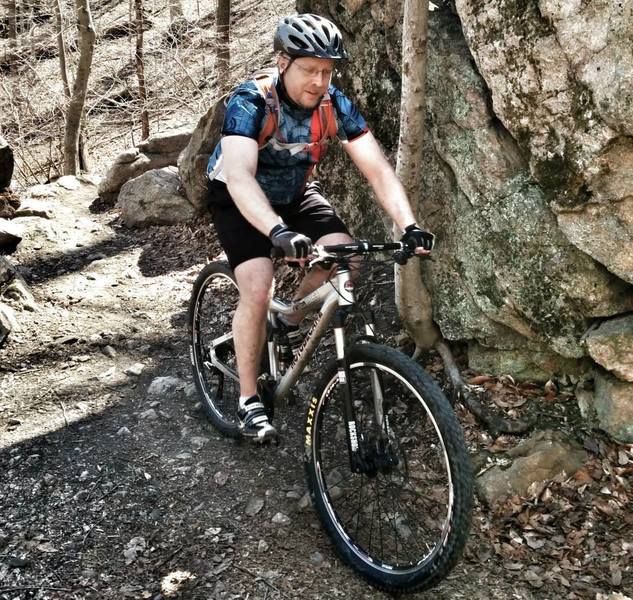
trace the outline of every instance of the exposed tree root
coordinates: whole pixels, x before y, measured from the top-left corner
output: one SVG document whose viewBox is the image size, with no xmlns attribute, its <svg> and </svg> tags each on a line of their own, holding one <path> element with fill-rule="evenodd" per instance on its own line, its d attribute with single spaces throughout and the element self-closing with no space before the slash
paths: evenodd
<svg viewBox="0 0 633 600">
<path fill-rule="evenodd" d="M 476 387 L 468 385 L 463 379 L 449 346 L 443 339 L 436 343 L 435 347 L 443 360 L 445 371 L 451 382 L 453 389 L 452 402 L 461 401 L 464 405 L 486 428 L 494 438 L 504 433 L 513 434 L 523 433 L 532 429 L 536 422 L 536 416 L 531 412 L 523 419 L 512 420 L 499 416 L 481 403 L 478 398 L 479 391 Z M 419 353 L 417 347 L 414 356 Z"/>
</svg>

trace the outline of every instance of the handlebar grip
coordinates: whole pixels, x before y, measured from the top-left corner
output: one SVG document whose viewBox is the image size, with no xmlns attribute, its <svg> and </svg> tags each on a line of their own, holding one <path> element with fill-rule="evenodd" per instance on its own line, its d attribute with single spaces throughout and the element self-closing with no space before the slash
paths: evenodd
<svg viewBox="0 0 633 600">
<path fill-rule="evenodd" d="M 282 248 L 275 246 L 274 245 L 271 249 L 270 253 L 270 257 L 274 259 L 275 258 L 283 258 L 285 257 L 285 253 Z"/>
<path fill-rule="evenodd" d="M 405 250 L 399 250 L 394 253 L 393 256 L 395 262 L 400 265 L 405 265 L 410 257 L 411 257 L 411 253 Z"/>
</svg>

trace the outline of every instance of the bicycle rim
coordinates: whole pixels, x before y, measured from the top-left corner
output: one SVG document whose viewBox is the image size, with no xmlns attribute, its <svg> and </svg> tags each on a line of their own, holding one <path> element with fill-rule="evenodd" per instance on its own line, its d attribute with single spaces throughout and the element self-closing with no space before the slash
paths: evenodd
<svg viewBox="0 0 633 600">
<path fill-rule="evenodd" d="M 220 265 L 209 265 L 201 274 L 195 285 L 190 310 L 191 340 L 191 357 L 195 381 L 210 419 L 221 432 L 227 435 L 238 435 L 238 425 L 236 417 L 236 402 L 239 395 L 239 382 L 211 362 L 211 354 L 229 371 L 237 372 L 234 347 L 231 334 L 233 317 L 239 300 L 239 292 L 235 281 L 229 269 Z M 227 338 L 220 345 L 216 342 L 223 337 Z"/>
<path fill-rule="evenodd" d="M 446 556 L 447 546 L 455 554 L 459 554 L 467 533 L 469 518 L 461 515 L 458 535 L 461 541 L 449 540 L 455 524 L 455 475 L 451 454 L 456 450 L 451 446 L 447 451 L 445 415 L 437 415 L 437 398 L 430 398 L 418 381 L 415 386 L 397 369 L 379 362 L 355 360 L 350 368 L 352 391 L 358 427 L 359 442 L 375 467 L 367 473 L 354 473 L 350 467 L 343 411 L 343 388 L 335 373 L 321 389 L 319 397 L 314 399 L 314 431 L 311 444 L 312 484 L 315 500 L 323 522 L 344 558 L 380 587 L 405 591 L 428 586 L 438 577 L 438 571 L 448 571 L 457 559 Z M 385 417 L 381 426 L 375 407 L 374 390 L 378 379 L 384 400 L 380 404 Z M 469 504 L 460 499 L 460 511 Z"/>
</svg>

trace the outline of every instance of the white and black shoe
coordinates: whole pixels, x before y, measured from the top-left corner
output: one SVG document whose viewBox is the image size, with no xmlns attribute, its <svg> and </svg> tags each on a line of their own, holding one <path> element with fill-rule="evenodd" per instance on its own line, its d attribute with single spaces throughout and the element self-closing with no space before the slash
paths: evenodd
<svg viewBox="0 0 633 600">
<path fill-rule="evenodd" d="M 240 398 L 240 405 L 237 413 L 240 424 L 241 433 L 246 437 L 252 438 L 255 441 L 262 442 L 278 438 L 276 430 L 270 422 L 264 406 L 259 397 L 255 395 L 243 401 Z"/>
</svg>

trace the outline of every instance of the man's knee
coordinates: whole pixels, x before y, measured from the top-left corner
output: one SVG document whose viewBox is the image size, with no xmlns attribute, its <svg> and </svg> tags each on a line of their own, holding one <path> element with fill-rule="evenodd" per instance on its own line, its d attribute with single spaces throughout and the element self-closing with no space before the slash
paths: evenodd
<svg viewBox="0 0 633 600">
<path fill-rule="evenodd" d="M 245 262 L 236 267 L 235 272 L 240 292 L 240 303 L 248 305 L 254 308 L 259 307 L 265 311 L 271 298 L 273 285 L 273 270 L 271 261 L 267 259 L 257 258 Z"/>
</svg>

